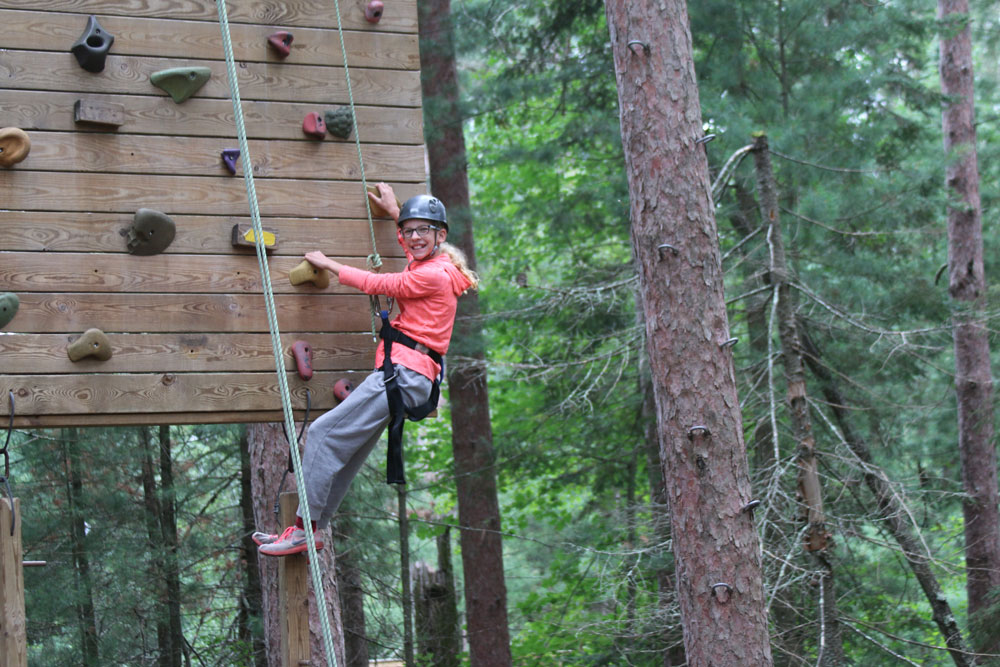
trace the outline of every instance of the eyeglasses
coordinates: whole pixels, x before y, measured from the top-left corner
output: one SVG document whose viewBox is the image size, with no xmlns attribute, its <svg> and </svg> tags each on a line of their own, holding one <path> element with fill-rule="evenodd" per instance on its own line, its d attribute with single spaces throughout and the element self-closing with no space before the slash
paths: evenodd
<svg viewBox="0 0 1000 667">
<path fill-rule="evenodd" d="M 440 228 L 435 226 L 427 225 L 413 227 L 400 229 L 401 234 L 404 239 L 411 237 L 415 234 L 421 237 L 426 238 L 430 236 L 432 232 L 437 232 Z"/>
</svg>

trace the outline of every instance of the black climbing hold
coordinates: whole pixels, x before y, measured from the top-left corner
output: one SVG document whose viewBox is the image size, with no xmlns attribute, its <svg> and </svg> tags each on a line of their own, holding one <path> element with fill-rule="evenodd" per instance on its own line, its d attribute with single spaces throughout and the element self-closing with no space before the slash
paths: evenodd
<svg viewBox="0 0 1000 667">
<path fill-rule="evenodd" d="M 231 174 L 236 174 L 236 162 L 240 157 L 240 149 L 230 148 L 228 149 L 223 149 L 221 155 L 224 165 Z"/>
<path fill-rule="evenodd" d="M 167 92 L 177 104 L 182 103 L 200 89 L 209 79 L 212 71 L 206 67 L 183 67 L 163 70 L 153 73 L 150 77 L 151 83 Z"/>
<path fill-rule="evenodd" d="M 19 307 L 19 299 L 16 294 L 9 292 L 0 294 L 0 329 L 7 325 L 15 316 Z"/>
<path fill-rule="evenodd" d="M 268 37 L 268 42 L 276 51 L 281 58 L 287 57 L 290 53 L 290 47 L 294 39 L 292 33 L 285 31 L 281 31 L 274 33 Z"/>
<path fill-rule="evenodd" d="M 353 116 L 349 107 L 338 107 L 337 109 L 326 111 L 324 115 L 324 119 L 328 130 L 332 135 L 345 139 L 350 137 L 353 127 Z"/>
<path fill-rule="evenodd" d="M 127 247 L 130 254 L 144 256 L 158 254 L 167 248 L 175 237 L 176 230 L 175 223 L 164 213 L 152 209 L 140 208 L 135 214 L 127 235 Z"/>
<path fill-rule="evenodd" d="M 113 43 L 115 38 L 100 25 L 95 16 L 90 16 L 84 31 L 78 39 L 71 47 L 70 51 L 74 54 L 80 66 L 87 71 L 97 73 L 104 69 L 107 55 Z"/>
</svg>

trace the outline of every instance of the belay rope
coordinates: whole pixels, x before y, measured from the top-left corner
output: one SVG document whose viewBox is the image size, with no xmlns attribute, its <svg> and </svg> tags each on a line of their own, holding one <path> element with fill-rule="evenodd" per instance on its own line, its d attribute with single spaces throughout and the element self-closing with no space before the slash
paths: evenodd
<svg viewBox="0 0 1000 667">
<path fill-rule="evenodd" d="M 275 361 L 284 419 L 285 433 L 291 436 L 295 431 L 289 390 L 283 363 L 283 356 L 265 247 L 263 241 L 264 236 L 260 218 L 247 139 L 234 59 L 225 0 L 216 0 L 223 41 L 229 84 L 240 149 L 244 167 L 243 171 L 264 295 L 273 353 Z M 337 667 L 336 654 L 327 610 L 326 597 L 318 561 L 314 534 L 308 502 L 301 502 L 300 506 L 306 538 L 309 566 L 327 662 L 331 667 Z M 293 460 L 296 485 L 300 499 L 305 499 L 305 486 L 298 449 L 290 444 L 289 450 Z M 338 5 L 338 27 L 340 22 Z"/>
</svg>

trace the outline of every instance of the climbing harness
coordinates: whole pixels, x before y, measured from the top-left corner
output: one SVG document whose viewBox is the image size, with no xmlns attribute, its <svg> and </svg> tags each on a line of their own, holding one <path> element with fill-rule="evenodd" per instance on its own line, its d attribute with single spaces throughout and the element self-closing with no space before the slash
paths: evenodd
<svg viewBox="0 0 1000 667">
<path fill-rule="evenodd" d="M 289 388 L 283 365 L 283 357 L 269 270 L 252 169 L 244 168 L 243 173 L 253 228 L 272 346 L 272 351 L 275 362 L 284 418 L 285 432 L 290 435 L 295 432 Z M 222 36 L 232 103 L 241 153 L 245 165 L 252 165 L 243 115 L 225 0 L 216 0 Z M 309 571 L 317 601 L 326 600 L 308 502 L 304 502 L 300 505 L 306 538 Z M 337 667 L 336 653 L 326 604 L 322 602 L 316 605 L 328 666 Z M 300 497 L 304 497 L 305 487 L 298 447 L 289 447 L 293 459 L 296 484 Z M 339 3 L 337 4 L 338 28 L 340 24 Z"/>
<path fill-rule="evenodd" d="M 383 310 L 380 314 L 382 325 L 379 335 L 384 344 L 384 360 L 382 368 L 387 398 L 390 410 L 390 419 L 388 431 L 388 446 L 386 472 L 386 484 L 405 484 L 404 468 L 402 450 L 403 429 L 407 418 L 413 421 L 419 421 L 428 416 L 437 406 L 440 394 L 440 387 L 445 371 L 444 359 L 441 354 L 418 342 L 392 326 L 388 318 L 388 311 Z M 430 396 L 426 402 L 411 408 L 406 406 L 398 382 L 398 376 L 391 359 L 391 349 L 394 342 L 404 345 L 427 355 L 439 365 L 441 370 L 438 376 L 434 379 Z"/>
<path fill-rule="evenodd" d="M 9 445 L 13 430 L 15 408 L 13 391 L 9 391 L 9 421 L 5 443 L 0 451 L 3 459 L 3 474 L 0 478 L 0 482 L 3 486 L 10 505 L 11 515 L 11 523 L 10 536 L 14 537 L 16 516 L 14 512 L 14 499 L 11 487 L 9 481 L 10 475 L 9 452 Z"/>
</svg>

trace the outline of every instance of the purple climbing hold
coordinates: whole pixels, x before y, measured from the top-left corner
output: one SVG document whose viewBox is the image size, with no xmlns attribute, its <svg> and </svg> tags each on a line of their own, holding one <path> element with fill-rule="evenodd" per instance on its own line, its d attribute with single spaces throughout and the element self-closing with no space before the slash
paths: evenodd
<svg viewBox="0 0 1000 667">
<path fill-rule="evenodd" d="M 240 157 L 241 154 L 239 149 L 231 148 L 221 150 L 221 155 L 224 165 L 231 174 L 236 174 L 236 162 Z"/>
</svg>

